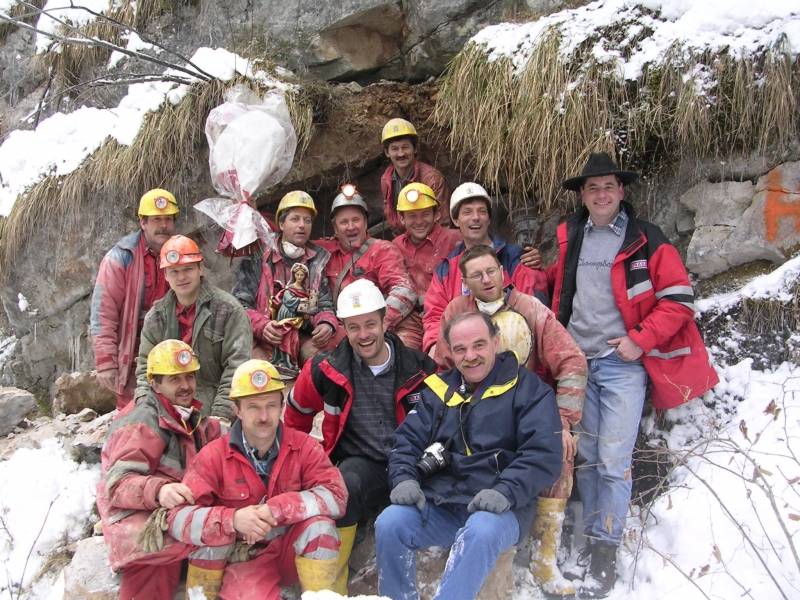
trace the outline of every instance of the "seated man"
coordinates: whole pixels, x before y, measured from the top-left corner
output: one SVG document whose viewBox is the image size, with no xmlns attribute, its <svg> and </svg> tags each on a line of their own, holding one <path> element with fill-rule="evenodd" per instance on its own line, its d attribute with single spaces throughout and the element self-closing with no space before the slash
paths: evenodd
<svg viewBox="0 0 800 600">
<path fill-rule="evenodd" d="M 458 296 L 449 303 L 443 315 L 442 323 L 446 324 L 456 315 L 472 312 L 480 312 L 491 316 L 499 330 L 500 350 L 513 350 L 528 369 L 556 384 L 556 398 L 563 430 L 563 460 L 560 478 L 553 486 L 543 491 L 538 500 L 534 534 L 539 542 L 533 563 L 533 574 L 540 587 L 550 596 L 558 598 L 575 595 L 575 587 L 560 575 L 556 562 L 556 555 L 561 536 L 564 509 L 572 490 L 575 441 L 570 431 L 580 420 L 587 378 L 586 359 L 575 341 L 551 311 L 534 297 L 522 293 L 510 286 L 504 288 L 502 267 L 493 249 L 487 246 L 476 246 L 465 252 L 459 260 L 459 270 L 470 291 L 470 296 Z M 448 344 L 436 344 L 436 359 L 439 364 L 448 368 L 453 366 Z"/>
<path fill-rule="evenodd" d="M 202 414 L 221 419 L 227 427 L 233 417 L 233 404 L 228 398 L 233 371 L 251 356 L 252 340 L 250 322 L 244 309 L 233 296 L 206 282 L 203 277 L 203 257 L 197 244 L 188 237 L 177 235 L 165 242 L 161 249 L 160 264 L 171 289 L 146 315 L 142 331 L 136 374 L 138 379 L 136 398 L 146 395 L 148 388 L 145 371 L 146 358 L 151 348 L 164 339 L 180 339 L 191 345 L 200 362 L 200 368 L 197 374 L 197 398 L 202 404 Z"/>
<path fill-rule="evenodd" d="M 317 590 L 330 587 L 336 578 L 339 541 L 334 522 L 344 511 L 347 495 L 340 473 L 330 462 L 319 443 L 305 434 L 282 425 L 280 419 L 283 403 L 283 384 L 276 369 L 267 361 L 251 359 L 235 370 L 230 394 L 237 407 L 238 419 L 227 434 L 206 447 L 196 459 L 182 480 L 196 504 L 173 509 L 168 516 L 169 530 L 174 537 L 190 544 L 205 546 L 206 553 L 195 552 L 187 576 L 187 590 L 200 586 L 208 599 L 217 598 L 244 600 L 280 600 L 280 584 L 291 584 L 299 579 L 302 590 Z"/>
<path fill-rule="evenodd" d="M 358 521 L 385 507 L 389 501 L 387 463 L 394 440 L 395 429 L 417 400 L 425 377 L 436 370 L 432 360 L 418 351 L 407 348 L 398 337 L 385 330 L 386 301 L 380 291 L 370 280 L 358 280 L 346 287 L 338 297 L 337 315 L 342 321 L 347 336 L 331 354 L 320 354 L 304 366 L 289 397 L 285 418 L 286 426 L 310 432 L 314 415 L 324 410 L 322 426 L 323 446 L 335 461 L 343 476 L 348 489 L 349 499 L 346 512 L 337 523 L 342 541 L 342 576 L 334 591 L 346 594 L 347 561 L 353 545 Z"/>
<path fill-rule="evenodd" d="M 147 552 L 140 548 L 139 539 L 152 512 L 159 507 L 168 509 L 193 500 L 192 492 L 180 481 L 188 464 L 192 462 L 201 446 L 221 435 L 218 421 L 206 419 L 200 415 L 200 405 L 195 398 L 195 375 L 200 365 L 190 346 L 178 340 L 165 340 L 154 347 L 147 355 L 148 393 L 135 403 L 129 403 L 113 421 L 101 455 L 102 477 L 97 489 L 97 505 L 102 521 L 104 538 L 109 547 L 111 568 L 121 571 L 120 599 L 148 598 L 154 600 L 172 600 L 180 579 L 182 560 L 187 557 L 191 547 L 169 540 L 159 552 Z"/>
<path fill-rule="evenodd" d="M 460 185 L 454 190 L 451 200 L 451 217 L 461 233 L 463 241 L 454 248 L 447 259 L 436 267 L 424 301 L 423 325 L 424 329 L 422 349 L 432 355 L 439 336 L 441 316 L 447 305 L 453 298 L 470 293 L 462 280 L 457 261 L 465 251 L 480 244 L 493 247 L 503 268 L 505 286 L 512 282 L 517 290 L 526 294 L 539 296 L 540 300 L 547 303 L 547 278 L 541 270 L 529 268 L 526 264 L 539 264 L 538 250 L 528 250 L 529 260 L 524 260 L 522 248 L 514 244 L 507 243 L 498 237 L 490 235 L 489 230 L 491 222 L 491 200 L 485 189 L 476 183 L 468 182 Z"/>
<path fill-rule="evenodd" d="M 561 466 L 561 427 L 552 389 L 520 365 L 511 351 L 496 355 L 499 343 L 495 324 L 484 313 L 468 313 L 454 317 L 445 328 L 444 341 L 449 344 L 456 367 L 439 375 L 428 376 L 420 401 L 396 432 L 396 442 L 389 461 L 392 503 L 375 522 L 380 595 L 396 600 L 416 599 L 416 550 L 433 546 L 459 548 L 451 552 L 435 599 L 444 600 L 475 598 L 499 555 L 516 543 L 529 529 L 537 494 L 556 480 Z"/>
</svg>

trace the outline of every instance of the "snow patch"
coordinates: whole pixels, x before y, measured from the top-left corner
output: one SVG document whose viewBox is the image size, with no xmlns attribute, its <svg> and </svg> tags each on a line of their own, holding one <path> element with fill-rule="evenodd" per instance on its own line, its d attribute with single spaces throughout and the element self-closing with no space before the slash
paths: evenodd
<svg viewBox="0 0 800 600">
<path fill-rule="evenodd" d="M 113 1 L 105 0 L 47 0 L 42 9 L 42 13 L 37 20 L 36 27 L 41 33 L 36 33 L 36 53 L 42 53 L 47 51 L 55 41 L 48 34 L 59 35 L 59 30 L 63 28 L 64 21 L 73 26 L 79 27 L 96 19 L 90 11 L 97 13 L 104 13 L 113 6 Z"/>
<path fill-rule="evenodd" d="M 132 52 L 140 52 L 145 50 L 152 51 L 159 54 L 162 50 L 154 45 L 143 41 L 136 32 L 131 31 L 123 37 L 127 38 L 126 45 L 126 49 Z M 110 55 L 107 67 L 109 70 L 115 68 L 119 63 L 119 62 L 128 57 L 127 55 L 119 51 L 115 50 Z"/>
</svg>

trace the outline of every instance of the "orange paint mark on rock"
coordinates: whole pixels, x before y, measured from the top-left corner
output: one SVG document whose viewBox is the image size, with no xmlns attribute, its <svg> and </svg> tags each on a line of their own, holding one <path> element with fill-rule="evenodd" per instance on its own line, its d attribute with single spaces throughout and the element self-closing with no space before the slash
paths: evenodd
<svg viewBox="0 0 800 600">
<path fill-rule="evenodd" d="M 775 242 L 778 237 L 779 224 L 782 219 L 792 219 L 795 233 L 800 233 L 800 201 L 791 201 L 788 196 L 800 194 L 800 190 L 789 190 L 784 187 L 780 167 L 769 172 L 767 179 L 766 199 L 764 208 L 765 228 L 766 239 L 770 242 Z"/>
</svg>

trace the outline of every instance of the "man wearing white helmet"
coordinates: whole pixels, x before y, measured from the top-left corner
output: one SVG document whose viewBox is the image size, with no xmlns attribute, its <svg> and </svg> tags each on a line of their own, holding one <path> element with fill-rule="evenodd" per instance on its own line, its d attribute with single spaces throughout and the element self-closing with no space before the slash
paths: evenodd
<svg viewBox="0 0 800 600">
<path fill-rule="evenodd" d="M 419 398 L 424 379 L 436 370 L 435 363 L 421 352 L 406 347 L 396 335 L 386 330 L 387 304 L 380 290 L 370 280 L 360 279 L 344 288 L 337 299 L 337 315 L 343 323 L 346 336 L 331 353 L 318 355 L 305 364 L 288 399 L 284 420 L 286 425 L 307 432 L 311 430 L 314 417 L 320 411 L 324 412 L 322 426 L 323 446 L 342 472 L 349 494 L 346 513 L 337 523 L 341 540 L 340 555 L 344 574 L 353 543 L 358 522 L 389 503 L 387 472 L 388 456 L 394 442 L 394 432 Z M 346 593 L 345 577 L 335 591 Z"/>
<path fill-rule="evenodd" d="M 324 273 L 330 254 L 326 249 L 310 241 L 314 218 L 318 215 L 314 201 L 310 195 L 302 191 L 290 191 L 280 201 L 275 214 L 281 233 L 277 243 L 277 248 L 249 256 L 242 260 L 237 268 L 235 284 L 232 293 L 246 309 L 253 329 L 254 356 L 266 358 L 275 363 L 274 353 L 292 325 L 280 323 L 272 317 L 276 314 L 274 307 L 281 291 L 293 283 L 292 268 L 300 262 L 308 268 L 309 289 L 316 291 L 316 307 L 300 330 L 300 352 L 298 357 L 300 365 L 321 349 L 329 349 L 335 346 L 335 336 L 338 326 L 327 278 Z"/>
<path fill-rule="evenodd" d="M 541 270 L 529 268 L 522 261 L 523 250 L 518 245 L 506 242 L 500 238 L 489 233 L 491 218 L 491 199 L 486 190 L 477 183 L 467 182 L 458 186 L 451 195 L 450 212 L 452 220 L 461 232 L 463 242 L 455 247 L 446 260 L 439 264 L 435 271 L 424 302 L 423 322 L 424 330 L 422 350 L 434 353 L 433 347 L 439 338 L 441 316 L 450 300 L 461 295 L 469 295 L 469 288 L 463 283 L 457 262 L 464 251 L 479 245 L 493 247 L 503 268 L 504 285 L 513 284 L 518 291 L 532 295 L 537 294 L 543 303 L 548 304 L 548 289 L 546 276 Z"/>
<path fill-rule="evenodd" d="M 331 207 L 331 216 L 335 237 L 328 240 L 318 240 L 331 254 L 325 270 L 334 301 L 345 286 L 358 279 L 364 278 L 373 282 L 386 299 L 386 328 L 398 335 L 405 345 L 418 349 L 423 338 L 419 319 L 414 319 L 412 313 L 417 300 L 402 254 L 396 246 L 390 242 L 369 237 L 367 229 L 369 211 L 365 200 L 352 184 L 346 184 L 335 198 Z"/>
<path fill-rule="evenodd" d="M 162 245 L 175 233 L 175 224 L 179 211 L 177 200 L 169 191 L 157 188 L 146 192 L 140 199 L 138 211 L 140 229 L 122 238 L 109 250 L 100 263 L 91 302 L 90 331 L 94 345 L 96 370 L 99 383 L 115 393 L 120 409 L 132 400 L 136 383 L 134 373 L 140 333 L 145 315 L 152 305 L 166 294 L 169 288 L 163 272 L 159 267 L 159 255 Z"/>
</svg>

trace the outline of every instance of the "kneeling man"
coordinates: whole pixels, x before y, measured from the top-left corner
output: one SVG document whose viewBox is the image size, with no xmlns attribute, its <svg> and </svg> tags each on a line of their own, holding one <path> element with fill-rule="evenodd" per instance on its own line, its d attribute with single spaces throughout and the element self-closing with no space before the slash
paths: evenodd
<svg viewBox="0 0 800 600">
<path fill-rule="evenodd" d="M 429 375 L 420 401 L 397 430 L 395 445 L 388 462 L 392 505 L 382 512 L 376 523 L 379 593 L 395 600 L 417 599 L 415 551 L 430 546 L 453 547 L 435 599 L 448 600 L 475 598 L 500 553 L 512 547 L 529 528 L 538 493 L 558 479 L 562 462 L 561 425 L 552 389 L 518 363 L 512 351 L 498 354 L 497 326 L 484 313 L 467 313 L 455 316 L 444 328 L 445 342 L 450 346 L 455 368 L 438 375 Z"/>
</svg>

